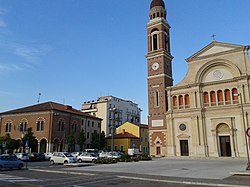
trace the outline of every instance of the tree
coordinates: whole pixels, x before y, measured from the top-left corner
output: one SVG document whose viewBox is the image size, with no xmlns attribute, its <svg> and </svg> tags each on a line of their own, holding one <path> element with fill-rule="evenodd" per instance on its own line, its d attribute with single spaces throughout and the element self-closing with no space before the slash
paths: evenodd
<svg viewBox="0 0 250 187">
<path fill-rule="evenodd" d="M 83 145 L 85 144 L 86 140 L 85 133 L 83 129 L 80 131 L 80 132 L 78 140 L 78 144 L 79 144 L 81 152 L 83 149 Z"/>
<path fill-rule="evenodd" d="M 92 133 L 91 142 L 91 148 L 94 149 L 99 149 L 100 145 L 100 141 L 99 137 L 100 139 L 99 135 L 96 130 L 95 130 L 93 134 Z"/>
<path fill-rule="evenodd" d="M 0 138 L 0 142 L 2 146 L 2 151 L 7 150 L 11 152 L 15 149 L 18 149 L 20 145 L 19 146 L 19 141 L 11 138 L 9 133 L 8 132 L 5 136 L 1 137 Z M 3 141 L 5 145 L 3 148 Z"/>
<path fill-rule="evenodd" d="M 28 147 L 32 149 L 31 150 L 32 152 L 36 152 L 37 150 L 37 141 L 35 136 L 33 136 L 34 133 L 32 132 L 32 128 L 30 128 L 32 127 L 28 128 L 24 135 L 24 137 L 22 139 L 23 144 L 23 148 L 27 147 L 26 146 L 27 143 L 28 145 Z"/>
<path fill-rule="evenodd" d="M 70 136 L 69 134 L 67 138 L 68 148 L 69 152 L 70 152 L 74 151 L 75 141 L 74 136 L 71 132 Z"/>
<path fill-rule="evenodd" d="M 104 149 L 106 145 L 106 142 L 105 133 L 106 132 L 102 131 L 100 137 L 100 149 Z"/>
</svg>

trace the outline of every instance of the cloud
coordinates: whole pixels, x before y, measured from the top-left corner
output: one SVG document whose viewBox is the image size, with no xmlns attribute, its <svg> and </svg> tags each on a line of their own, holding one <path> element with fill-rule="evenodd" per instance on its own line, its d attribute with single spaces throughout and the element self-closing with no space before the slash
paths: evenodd
<svg viewBox="0 0 250 187">
<path fill-rule="evenodd" d="M 0 64 L 0 71 L 15 71 L 23 69 L 19 66 L 14 64 L 2 64 L 4 63 Z"/>
</svg>

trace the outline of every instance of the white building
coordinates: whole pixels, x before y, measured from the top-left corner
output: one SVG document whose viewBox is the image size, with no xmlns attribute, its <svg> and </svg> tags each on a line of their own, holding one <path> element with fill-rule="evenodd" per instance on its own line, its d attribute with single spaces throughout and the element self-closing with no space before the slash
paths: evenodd
<svg viewBox="0 0 250 187">
<path fill-rule="evenodd" d="M 139 105 L 129 100 L 125 100 L 111 96 L 102 96 L 104 97 L 100 97 L 95 101 L 88 101 L 83 103 L 82 108 L 82 112 L 84 112 L 100 118 L 103 119 L 101 127 L 101 131 L 105 132 L 106 136 L 109 136 L 111 133 L 111 127 L 117 127 L 121 125 L 126 122 L 140 123 L 141 121 L 141 112 L 142 110 L 137 106 Z"/>
</svg>

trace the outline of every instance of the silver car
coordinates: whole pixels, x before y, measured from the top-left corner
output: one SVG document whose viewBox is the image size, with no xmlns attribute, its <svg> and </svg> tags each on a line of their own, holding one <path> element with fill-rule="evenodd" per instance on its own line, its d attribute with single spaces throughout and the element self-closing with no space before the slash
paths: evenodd
<svg viewBox="0 0 250 187">
<path fill-rule="evenodd" d="M 53 166 L 53 164 L 65 164 L 72 163 L 76 163 L 76 159 L 69 153 L 65 152 L 54 152 L 50 159 L 50 162 Z"/>
<path fill-rule="evenodd" d="M 8 168 L 10 169 L 15 168 L 22 169 L 24 165 L 24 162 L 20 160 L 19 160 L 14 156 L 0 155 L 0 171 L 3 168 Z"/>
<path fill-rule="evenodd" d="M 84 152 L 86 153 L 83 153 L 77 157 L 77 161 L 80 162 L 92 162 L 94 160 L 98 159 L 98 156 L 94 155 L 96 154 L 90 153 Z"/>
</svg>

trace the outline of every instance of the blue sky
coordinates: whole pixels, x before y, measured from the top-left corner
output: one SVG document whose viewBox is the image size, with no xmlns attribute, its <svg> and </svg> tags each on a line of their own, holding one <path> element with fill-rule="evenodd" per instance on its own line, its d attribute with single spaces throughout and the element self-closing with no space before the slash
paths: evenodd
<svg viewBox="0 0 250 187">
<path fill-rule="evenodd" d="M 79 109 L 84 101 L 93 100 L 100 96 L 110 95 L 134 101 L 142 110 L 142 122 L 146 124 L 147 112 L 147 61 L 145 57 L 147 50 L 147 36 L 146 25 L 149 19 L 149 8 L 151 0 L 52 0 L 0 0 L 0 112 L 36 104 L 38 99 L 38 93 L 41 93 L 40 102 L 52 101 L 67 104 Z M 184 60 L 208 44 L 212 41 L 212 34 L 216 34 L 216 40 L 221 42 L 245 45 L 250 45 L 250 27 L 249 14 L 250 0 L 208 0 L 165 0 L 168 21 L 171 26 L 171 49 L 173 57 L 173 76 L 175 84 L 182 80 L 187 71 L 187 64 Z"/>
</svg>

